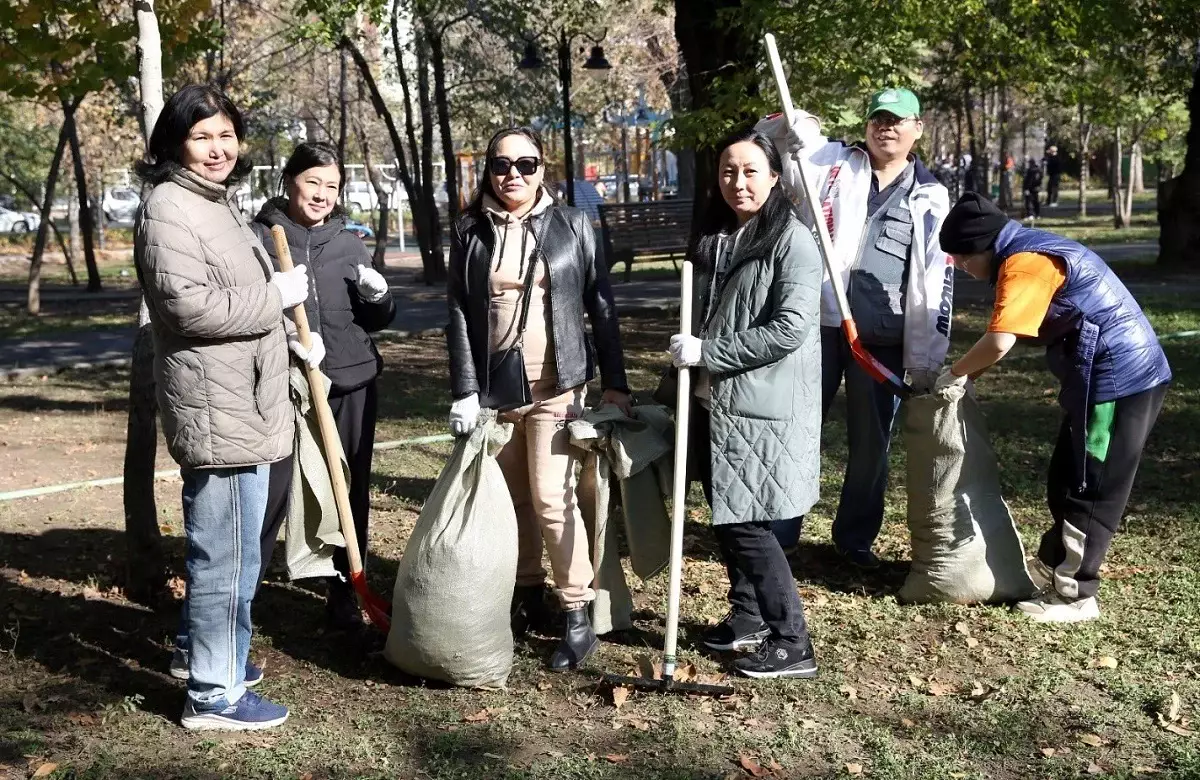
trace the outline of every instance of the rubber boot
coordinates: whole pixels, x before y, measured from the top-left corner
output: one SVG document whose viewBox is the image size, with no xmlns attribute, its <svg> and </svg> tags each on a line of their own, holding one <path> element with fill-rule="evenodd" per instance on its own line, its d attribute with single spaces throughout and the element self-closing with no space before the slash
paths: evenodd
<svg viewBox="0 0 1200 780">
<path fill-rule="evenodd" d="M 599 646 L 599 641 L 590 624 L 587 606 L 564 612 L 566 626 L 563 639 L 551 657 L 549 667 L 551 671 L 560 672 L 577 669 Z"/>
</svg>

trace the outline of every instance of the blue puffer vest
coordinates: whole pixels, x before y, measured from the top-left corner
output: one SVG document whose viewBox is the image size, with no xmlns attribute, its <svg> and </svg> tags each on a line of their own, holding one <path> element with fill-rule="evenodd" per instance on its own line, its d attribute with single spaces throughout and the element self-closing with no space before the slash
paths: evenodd
<svg viewBox="0 0 1200 780">
<path fill-rule="evenodd" d="M 1061 381 L 1060 403 L 1070 420 L 1079 486 L 1083 490 L 1088 406 L 1134 395 L 1171 381 L 1172 373 L 1153 328 L 1129 291 L 1101 258 L 1083 245 L 1042 230 L 1025 228 L 1011 219 L 998 235 L 994 248 L 998 264 L 1019 253 L 1034 252 L 1061 258 L 1066 266 L 1066 282 L 1054 296 L 1036 339 L 1024 339 L 1045 346 L 1050 370 Z"/>
</svg>

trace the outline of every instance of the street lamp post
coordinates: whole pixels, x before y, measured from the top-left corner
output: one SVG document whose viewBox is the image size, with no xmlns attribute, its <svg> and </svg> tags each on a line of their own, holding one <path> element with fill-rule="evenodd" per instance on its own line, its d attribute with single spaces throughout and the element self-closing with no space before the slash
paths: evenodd
<svg viewBox="0 0 1200 780">
<path fill-rule="evenodd" d="M 570 31 L 564 27 L 558 31 L 556 43 L 558 59 L 558 68 L 562 97 L 566 197 L 568 205 L 575 206 L 574 189 L 574 154 L 572 134 L 571 91 L 572 80 L 571 65 L 571 43 L 576 36 L 583 36 L 593 40 L 594 44 L 591 49 L 590 55 L 582 67 L 586 70 L 597 71 L 608 70 L 612 67 L 604 55 L 602 48 L 596 40 L 582 31 Z M 527 39 L 524 57 L 517 66 L 522 69 L 539 69 L 545 64 L 540 54 L 534 37 Z"/>
</svg>

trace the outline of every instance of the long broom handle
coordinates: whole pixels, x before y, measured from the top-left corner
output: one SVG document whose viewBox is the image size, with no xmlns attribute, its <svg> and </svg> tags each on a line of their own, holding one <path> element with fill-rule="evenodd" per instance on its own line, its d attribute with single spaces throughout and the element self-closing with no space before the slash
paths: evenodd
<svg viewBox="0 0 1200 780">
<path fill-rule="evenodd" d="M 822 213 L 818 211 L 818 193 L 811 185 L 803 163 L 798 155 L 792 155 L 798 170 L 806 207 L 809 215 L 816 227 L 818 236 L 818 242 L 825 268 L 834 291 L 840 317 L 845 328 L 847 322 L 857 337 L 855 325 L 851 316 L 847 297 L 841 275 L 832 265 L 833 249 L 832 242 L 828 227 Z M 787 124 L 791 127 L 795 114 L 795 110 L 787 84 L 774 35 L 769 33 L 764 36 L 769 60 L 780 96 Z"/>
<path fill-rule="evenodd" d="M 326 463 L 331 479 L 341 531 L 345 539 L 345 546 L 350 573 L 355 574 L 362 571 L 362 562 L 344 475 L 336 453 L 341 452 L 341 443 L 325 391 L 324 381 L 319 369 L 305 364 L 306 374 L 322 440 Z M 291 271 L 294 267 L 284 227 L 276 225 L 270 229 L 275 246 L 280 268 L 284 272 Z M 303 302 L 293 307 L 293 317 L 301 343 L 307 350 L 312 346 L 311 334 Z"/>
<path fill-rule="evenodd" d="M 664 650 L 663 681 L 672 680 L 675 671 L 680 602 L 683 553 L 683 543 L 688 486 L 687 477 L 687 455 L 691 394 L 691 376 L 689 367 L 680 367 L 678 371 L 678 384 L 676 404 L 675 455 L 674 466 L 668 604 Z M 692 312 L 693 262 L 685 261 L 682 268 L 680 318 L 680 333 L 691 334 Z"/>
</svg>

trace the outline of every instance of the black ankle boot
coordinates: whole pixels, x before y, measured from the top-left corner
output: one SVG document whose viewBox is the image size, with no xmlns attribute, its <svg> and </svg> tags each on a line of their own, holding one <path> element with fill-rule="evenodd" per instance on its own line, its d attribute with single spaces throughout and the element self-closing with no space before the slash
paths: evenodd
<svg viewBox="0 0 1200 780">
<path fill-rule="evenodd" d="M 578 668 L 599 646 L 599 641 L 590 624 L 587 607 L 564 612 L 566 626 L 563 639 L 551 657 L 549 667 L 551 671 L 562 672 Z"/>
<path fill-rule="evenodd" d="M 531 630 L 544 632 L 551 621 L 545 599 L 548 590 L 544 584 L 526 586 L 522 585 L 515 586 L 511 605 L 510 616 L 512 631 L 515 639 L 523 636 Z"/>
</svg>

